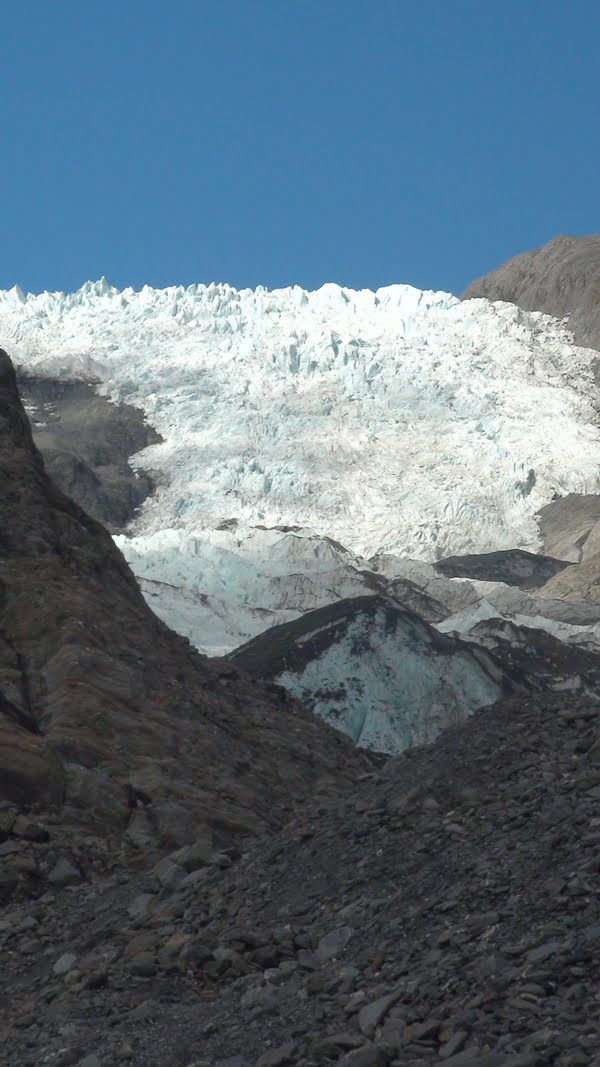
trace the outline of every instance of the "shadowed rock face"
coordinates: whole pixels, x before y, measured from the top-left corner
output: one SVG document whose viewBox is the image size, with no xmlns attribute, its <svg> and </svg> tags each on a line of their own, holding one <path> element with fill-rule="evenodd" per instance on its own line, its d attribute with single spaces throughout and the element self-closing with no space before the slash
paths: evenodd
<svg viewBox="0 0 600 1067">
<path fill-rule="evenodd" d="M 102 831 L 110 826 L 159 845 L 189 841 L 203 829 L 221 840 L 282 823 L 296 804 L 321 787 L 326 791 L 352 781 L 365 760 L 349 744 L 277 689 L 258 686 L 230 665 L 205 660 L 155 617 L 145 603 L 134 578 L 107 531 L 69 499 L 48 478 L 17 391 L 14 370 L 6 353 L 0 353 L 0 799 L 64 804 L 64 811 Z"/>
<path fill-rule="evenodd" d="M 464 578 L 483 581 L 500 582 L 526 590 L 539 588 L 567 566 L 565 562 L 525 551 L 514 549 L 486 553 L 447 557 L 437 562 L 434 566 L 438 572 L 450 578 Z"/>
<path fill-rule="evenodd" d="M 55 483 L 90 515 L 101 522 L 113 533 L 121 531 L 153 489 L 153 479 L 145 472 L 133 471 L 127 459 L 149 445 L 160 442 L 161 438 L 145 421 L 143 413 L 130 405 L 112 403 L 96 393 L 93 385 L 84 381 L 37 377 L 21 373 L 18 377 L 19 390 L 32 426 L 34 443 L 42 453 L 46 470 Z"/>
<path fill-rule="evenodd" d="M 541 248 L 515 256 L 499 267 L 470 284 L 462 295 L 463 299 L 482 297 L 511 302 L 529 311 L 541 311 L 561 318 L 568 317 L 568 324 L 578 344 L 600 349 L 600 233 L 584 237 L 559 236 Z"/>
<path fill-rule="evenodd" d="M 600 496 L 569 495 L 551 502 L 539 512 L 540 535 L 547 550 L 571 564 L 548 580 L 540 590 L 541 596 L 576 602 L 600 602 Z"/>
</svg>

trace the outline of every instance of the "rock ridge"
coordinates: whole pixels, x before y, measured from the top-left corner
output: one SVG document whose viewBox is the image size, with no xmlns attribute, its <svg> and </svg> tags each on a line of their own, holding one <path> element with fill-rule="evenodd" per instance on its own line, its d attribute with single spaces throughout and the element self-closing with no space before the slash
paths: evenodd
<svg viewBox="0 0 600 1067">
<path fill-rule="evenodd" d="M 364 757 L 278 689 L 261 687 L 229 664 L 208 661 L 159 621 L 146 605 L 134 577 L 107 531 L 60 491 L 47 476 L 18 393 L 14 370 L 7 354 L 0 351 L 0 692 L 0 797 L 21 803 L 61 804 L 100 833 L 130 833 L 131 840 L 159 847 L 189 842 L 203 829 L 227 841 L 281 823 L 313 789 L 348 786 L 364 765 Z"/>
</svg>

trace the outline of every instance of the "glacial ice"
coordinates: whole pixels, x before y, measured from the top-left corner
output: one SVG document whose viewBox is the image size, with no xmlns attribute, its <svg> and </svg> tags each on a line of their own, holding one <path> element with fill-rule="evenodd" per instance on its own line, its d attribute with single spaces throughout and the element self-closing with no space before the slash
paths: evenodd
<svg viewBox="0 0 600 1067">
<path fill-rule="evenodd" d="M 330 284 L 313 293 L 299 288 L 241 290 L 220 284 L 119 291 L 102 279 L 71 294 L 0 292 L 0 342 L 21 366 L 40 372 L 94 378 L 105 395 L 141 406 L 164 440 L 134 457 L 134 465 L 155 471 L 160 485 L 120 544 L 157 612 L 204 650 L 219 654 L 269 626 L 338 597 L 364 594 L 367 557 L 395 561 L 402 555 L 429 562 L 444 555 L 514 547 L 539 548 L 535 513 L 556 494 L 600 491 L 600 432 L 597 424 L 598 390 L 593 372 L 597 353 L 574 346 L 564 326 L 547 316 L 484 300 L 461 302 L 448 293 L 422 292 L 404 284 L 359 292 Z M 303 527 L 293 534 L 273 527 Z"/>
</svg>

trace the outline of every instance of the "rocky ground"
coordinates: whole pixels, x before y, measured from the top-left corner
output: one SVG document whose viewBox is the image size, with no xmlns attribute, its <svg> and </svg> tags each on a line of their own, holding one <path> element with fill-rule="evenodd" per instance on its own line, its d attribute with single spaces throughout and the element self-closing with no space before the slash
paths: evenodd
<svg viewBox="0 0 600 1067">
<path fill-rule="evenodd" d="M 19 816 L 4 807 L 2 854 L 15 857 L 29 875 L 2 914 L 0 926 L 3 1063 L 14 1065 L 96 1065 L 262 1067 L 339 1064 L 345 1067 L 414 1067 L 442 1062 L 452 1067 L 581 1067 L 600 1064 L 600 858 L 600 706 L 554 698 L 541 703 L 519 701 L 479 713 L 426 748 L 390 760 L 366 774 L 349 797 L 307 804 L 285 828 L 246 847 L 213 852 L 201 841 L 135 873 L 130 846 L 101 854 L 88 837 L 65 842 L 57 820 Z"/>
</svg>

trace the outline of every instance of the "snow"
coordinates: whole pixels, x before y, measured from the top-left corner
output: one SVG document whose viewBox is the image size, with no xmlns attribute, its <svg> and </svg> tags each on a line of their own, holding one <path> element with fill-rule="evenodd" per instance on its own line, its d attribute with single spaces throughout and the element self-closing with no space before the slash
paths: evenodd
<svg viewBox="0 0 600 1067">
<path fill-rule="evenodd" d="M 600 438 L 594 352 L 574 346 L 565 327 L 549 317 L 482 300 L 463 302 L 446 293 L 423 292 L 403 284 L 359 292 L 330 284 L 313 293 L 300 288 L 236 290 L 224 284 L 119 291 L 102 279 L 71 294 L 0 292 L 0 342 L 21 366 L 40 373 L 94 378 L 105 395 L 140 406 L 165 440 L 134 457 L 134 465 L 155 471 L 160 489 L 143 507 L 127 539 L 117 539 L 156 611 L 208 653 L 222 653 L 271 625 L 334 599 L 370 592 L 366 560 L 377 553 L 383 574 L 398 568 L 398 556 L 430 561 L 445 555 L 513 547 L 539 548 L 535 513 L 556 494 L 600 492 Z M 286 534 L 280 526 L 302 527 Z"/>
</svg>

